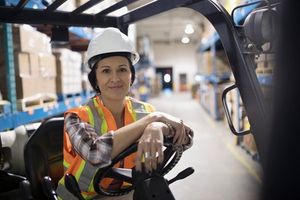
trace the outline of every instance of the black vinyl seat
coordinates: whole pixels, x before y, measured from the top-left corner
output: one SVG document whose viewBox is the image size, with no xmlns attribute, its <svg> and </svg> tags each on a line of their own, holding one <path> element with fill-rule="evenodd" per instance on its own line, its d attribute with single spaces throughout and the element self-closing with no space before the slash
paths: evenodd
<svg viewBox="0 0 300 200">
<path fill-rule="evenodd" d="M 58 118 L 53 118 L 46 121 L 32 134 L 25 146 L 24 153 L 25 166 L 27 178 L 28 178 L 33 196 L 37 199 L 47 199 L 43 191 L 43 180 L 45 176 L 49 176 L 56 187 L 58 182 L 63 175 L 63 134 L 64 120 L 62 116 Z"/>
</svg>

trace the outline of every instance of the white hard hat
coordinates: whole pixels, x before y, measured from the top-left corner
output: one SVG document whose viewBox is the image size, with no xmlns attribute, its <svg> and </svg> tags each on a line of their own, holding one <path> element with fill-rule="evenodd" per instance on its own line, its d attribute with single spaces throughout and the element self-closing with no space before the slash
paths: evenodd
<svg viewBox="0 0 300 200">
<path fill-rule="evenodd" d="M 130 59 L 133 65 L 137 63 L 139 59 L 139 54 L 135 51 L 133 46 L 129 38 L 118 29 L 116 28 L 110 27 L 104 29 L 90 41 L 87 51 L 86 64 L 90 65 L 89 64 L 90 59 L 96 56 L 109 53 L 118 53 L 120 52 L 125 53 L 127 52 L 131 54 Z"/>
</svg>

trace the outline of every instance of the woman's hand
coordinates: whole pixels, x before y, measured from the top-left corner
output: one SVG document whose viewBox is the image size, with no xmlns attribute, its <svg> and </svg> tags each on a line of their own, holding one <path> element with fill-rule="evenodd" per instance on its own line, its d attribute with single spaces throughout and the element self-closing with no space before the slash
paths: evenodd
<svg viewBox="0 0 300 200">
<path fill-rule="evenodd" d="M 160 112 L 155 112 L 155 113 L 158 117 L 158 121 L 162 122 L 168 125 L 169 129 L 174 129 L 172 130 L 168 130 L 172 133 L 170 133 L 173 138 L 173 144 L 176 146 L 188 144 L 190 139 L 189 136 L 191 130 L 188 126 L 184 124 L 182 120 L 180 120 L 180 119 L 168 114 Z"/>
<path fill-rule="evenodd" d="M 136 166 L 136 170 L 141 171 L 142 169 L 142 163 L 144 163 L 144 165 L 146 172 L 151 172 L 152 170 L 156 170 L 158 164 L 162 163 L 163 159 L 163 127 L 161 123 L 157 122 L 153 122 L 149 124 L 148 124 L 144 131 L 143 135 L 142 136 L 139 140 L 137 153 Z"/>
</svg>

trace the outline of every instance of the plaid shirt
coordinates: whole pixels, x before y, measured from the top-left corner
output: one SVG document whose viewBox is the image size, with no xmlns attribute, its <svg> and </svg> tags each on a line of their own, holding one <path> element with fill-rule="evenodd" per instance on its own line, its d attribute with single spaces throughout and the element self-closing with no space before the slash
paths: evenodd
<svg viewBox="0 0 300 200">
<path fill-rule="evenodd" d="M 108 133 L 103 134 L 100 136 L 96 133 L 94 128 L 89 124 L 81 120 L 77 115 L 69 113 L 65 117 L 65 127 L 68 135 L 75 151 L 85 160 L 86 160 L 92 164 L 96 165 L 99 167 L 105 167 L 111 163 L 111 159 L 113 140 L 113 131 L 109 131 Z"/>
</svg>

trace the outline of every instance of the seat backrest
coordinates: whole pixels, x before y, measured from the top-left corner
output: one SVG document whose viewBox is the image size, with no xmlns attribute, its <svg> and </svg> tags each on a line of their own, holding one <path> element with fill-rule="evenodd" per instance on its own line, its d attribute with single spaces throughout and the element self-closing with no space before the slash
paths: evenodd
<svg viewBox="0 0 300 200">
<path fill-rule="evenodd" d="M 53 118 L 48 120 L 41 124 L 39 128 L 32 134 L 25 146 L 24 155 L 26 175 L 31 185 L 33 195 L 38 199 L 45 199 L 42 188 L 43 176 L 50 176 L 56 187 L 58 182 L 63 175 L 63 136 L 64 120 L 61 116 L 60 118 Z"/>
</svg>

